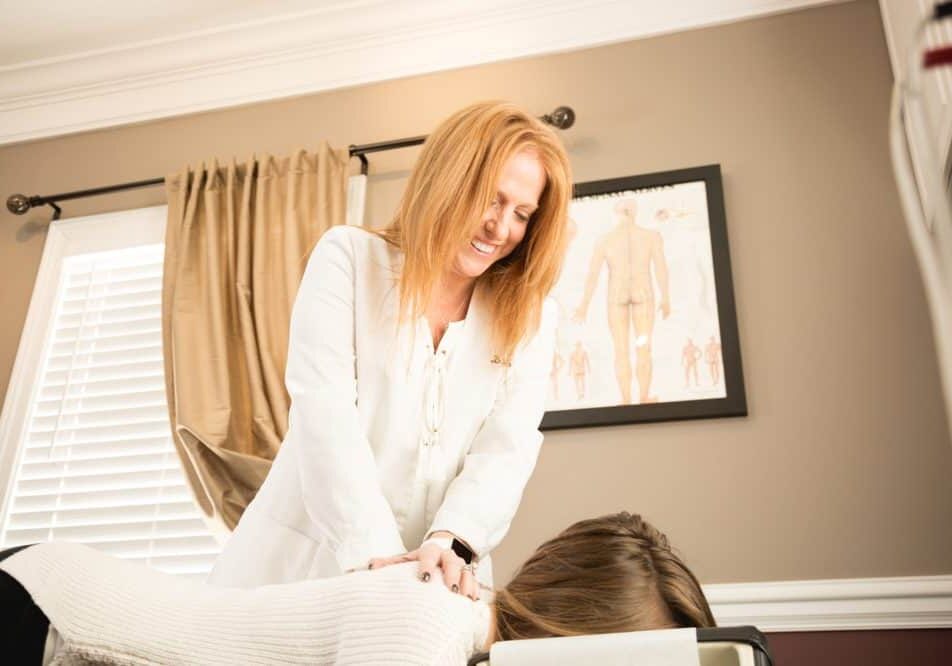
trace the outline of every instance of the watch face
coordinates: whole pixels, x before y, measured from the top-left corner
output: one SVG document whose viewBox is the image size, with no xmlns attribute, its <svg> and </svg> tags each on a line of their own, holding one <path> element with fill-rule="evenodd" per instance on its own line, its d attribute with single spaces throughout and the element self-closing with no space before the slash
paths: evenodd
<svg viewBox="0 0 952 666">
<path fill-rule="evenodd" d="M 468 564 L 472 563 L 473 556 L 473 552 L 460 541 L 454 538 L 451 546 L 453 551 Z"/>
</svg>

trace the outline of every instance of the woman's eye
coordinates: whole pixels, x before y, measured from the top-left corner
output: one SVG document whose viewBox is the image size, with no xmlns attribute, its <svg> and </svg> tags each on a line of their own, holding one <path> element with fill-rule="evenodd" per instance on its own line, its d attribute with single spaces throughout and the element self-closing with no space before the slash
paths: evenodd
<svg viewBox="0 0 952 666">
<path fill-rule="evenodd" d="M 527 223 L 531 217 L 528 215 L 520 212 L 516 212 L 516 217 L 523 222 Z"/>
</svg>

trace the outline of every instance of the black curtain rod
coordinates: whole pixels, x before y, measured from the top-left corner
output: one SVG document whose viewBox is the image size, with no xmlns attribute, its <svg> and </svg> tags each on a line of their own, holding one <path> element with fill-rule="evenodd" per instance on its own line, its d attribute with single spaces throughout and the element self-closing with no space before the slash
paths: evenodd
<svg viewBox="0 0 952 666">
<path fill-rule="evenodd" d="M 103 187 L 43 196 L 34 196 L 30 197 L 20 194 L 11 195 L 7 200 L 7 208 L 13 214 L 22 215 L 28 212 L 31 208 L 48 205 L 54 209 L 53 221 L 59 219 L 61 212 L 57 202 L 133 189 L 162 185 L 165 181 L 164 177 Z M 425 142 L 427 135 L 413 137 L 369 144 L 349 146 L 349 156 L 358 158 L 361 163 L 360 173 L 367 176 L 369 165 L 365 154 L 420 145 Z M 541 120 L 559 129 L 567 129 L 573 125 L 575 118 L 574 111 L 570 107 L 560 106 L 551 114 L 540 116 Z"/>
<path fill-rule="evenodd" d="M 54 210 L 53 220 L 59 219 L 61 210 L 57 203 L 68 200 L 112 193 L 127 190 L 162 185 L 165 181 L 165 177 L 125 183 L 103 187 L 44 196 L 27 197 L 21 194 L 16 194 L 9 197 L 7 201 L 7 207 L 12 213 L 20 215 L 24 214 L 33 208 L 49 204 Z M 427 137 L 423 136 L 365 145 L 361 146 L 353 145 L 349 148 L 350 156 L 359 158 L 361 162 L 361 174 L 366 175 L 370 164 L 364 154 L 371 152 L 376 152 L 422 144 Z"/>
</svg>

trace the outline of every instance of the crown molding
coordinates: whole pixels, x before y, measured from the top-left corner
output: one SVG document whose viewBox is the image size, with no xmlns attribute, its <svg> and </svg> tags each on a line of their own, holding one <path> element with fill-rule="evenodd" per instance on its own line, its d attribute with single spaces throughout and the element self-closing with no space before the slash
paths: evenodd
<svg viewBox="0 0 952 666">
<path fill-rule="evenodd" d="M 939 576 L 796 581 L 705 585 L 704 590 L 718 623 L 724 626 L 754 625 L 764 632 L 780 632 L 952 628 L 952 575 Z"/>
<path fill-rule="evenodd" d="M 773 14 L 842 0 L 680 0 L 676 4 L 649 0 L 527 0 L 516 4 L 502 0 L 460 0 L 450 3 L 439 0 L 354 0 L 333 3 L 317 9 L 154 40 L 0 67 L 0 145 L 283 98 L 438 71 L 595 46 Z"/>
</svg>

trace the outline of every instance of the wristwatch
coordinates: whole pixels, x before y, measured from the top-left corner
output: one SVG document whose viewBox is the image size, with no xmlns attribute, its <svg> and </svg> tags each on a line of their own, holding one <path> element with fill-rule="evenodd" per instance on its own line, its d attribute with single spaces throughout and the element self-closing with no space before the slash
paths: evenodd
<svg viewBox="0 0 952 666">
<path fill-rule="evenodd" d="M 474 558 L 474 553 L 468 546 L 457 538 L 453 538 L 451 548 L 466 564 L 471 564 Z"/>
<path fill-rule="evenodd" d="M 431 537 L 424 540 L 423 544 L 430 543 L 434 543 L 440 546 L 441 550 L 451 550 L 467 564 L 472 564 L 474 557 L 474 553 L 465 543 L 456 538 L 442 537 Z"/>
</svg>

